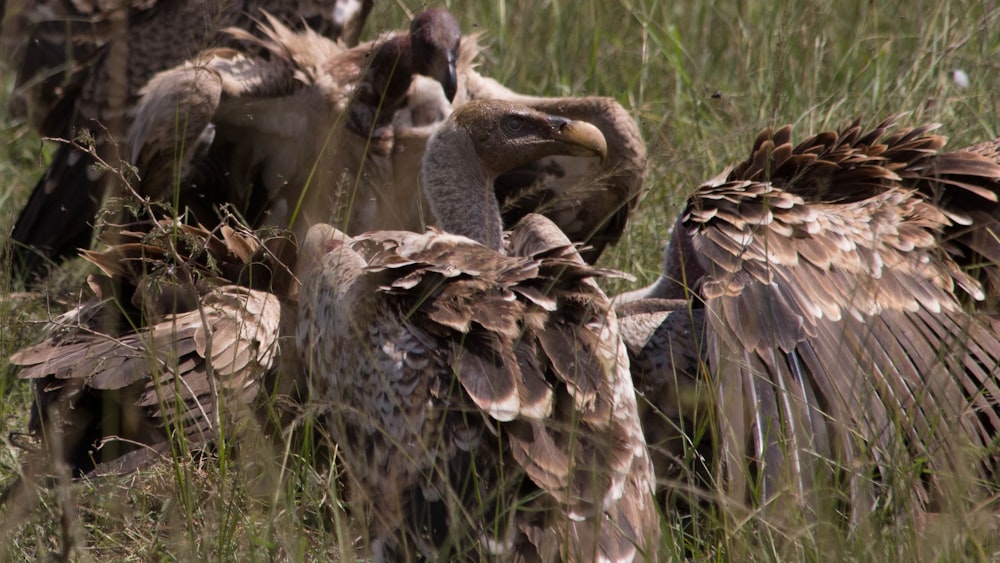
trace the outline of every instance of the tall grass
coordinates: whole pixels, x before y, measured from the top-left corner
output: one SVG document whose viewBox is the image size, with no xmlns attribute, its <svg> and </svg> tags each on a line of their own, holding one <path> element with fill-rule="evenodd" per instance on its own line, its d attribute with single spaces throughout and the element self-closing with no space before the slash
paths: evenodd
<svg viewBox="0 0 1000 563">
<path fill-rule="evenodd" d="M 1000 129 L 1000 6 L 990 0 L 791 2 L 756 0 L 723 0 L 702 3 L 653 0 L 492 0 L 445 2 L 468 31 L 484 31 L 487 48 L 480 70 L 521 92 L 540 95 L 596 94 L 613 96 L 634 113 L 647 142 L 651 165 L 645 196 L 622 242 L 605 257 L 604 264 L 629 271 L 646 284 L 658 273 L 661 245 L 685 196 L 733 161 L 744 158 L 758 129 L 792 122 L 799 138 L 862 115 L 871 121 L 904 111 L 906 124 L 940 121 L 954 148 L 995 137 Z M 277 479 L 259 479 L 260 472 L 246 471 L 247 455 L 225 465 L 212 457 L 182 467 L 174 465 L 123 478 L 83 481 L 46 491 L 19 518 L 6 552 L 13 559 L 42 559 L 61 552 L 80 560 L 351 560 L 359 554 L 354 543 L 361 530 L 341 504 L 336 475 L 310 465 L 311 448 L 295 442 L 282 451 L 285 464 Z M 913 560 L 996 559 L 1000 552 L 988 526 L 960 517 L 923 526 L 891 525 L 858 529 L 849 535 L 836 528 L 798 536 L 753 525 L 754 515 L 734 526 L 714 526 L 711 518 L 693 528 L 683 528 L 665 511 L 663 554 L 700 559 Z M 6 359 L 10 352 L 39 335 L 38 322 L 70 306 L 79 294 L 79 262 L 57 271 L 50 283 L 29 293 L 3 293 L 0 308 L 0 485 L 10 484 L 18 472 L 18 452 L 7 440 L 8 432 L 25 429 L 30 400 L 28 385 L 17 380 Z M 0 80 L 5 89 L 0 105 L 0 227 L 7 233 L 43 168 L 49 148 L 6 111 L 11 79 Z M 366 36 L 404 25 L 424 4 L 405 0 L 381 0 L 369 20 Z M 966 88 L 952 80 L 955 69 L 969 75 Z M 5 507 L 0 517 L 9 517 L 17 509 Z"/>
</svg>

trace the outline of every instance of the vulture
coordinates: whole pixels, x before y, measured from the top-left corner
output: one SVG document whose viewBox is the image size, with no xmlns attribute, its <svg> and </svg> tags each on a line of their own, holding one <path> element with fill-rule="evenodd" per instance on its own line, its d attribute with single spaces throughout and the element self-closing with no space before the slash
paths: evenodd
<svg viewBox="0 0 1000 563">
<path fill-rule="evenodd" d="M 995 288 L 1000 242 L 997 227 L 1000 175 L 995 142 L 959 151 L 943 151 L 946 139 L 933 133 L 937 126 L 902 127 L 892 117 L 866 130 L 859 119 L 839 130 L 822 132 L 794 145 L 791 126 L 761 131 L 747 158 L 701 186 L 688 198 L 665 251 L 662 276 L 651 286 L 616 298 L 660 491 L 716 482 L 735 506 L 756 505 L 780 519 L 802 506 L 807 518 L 839 513 L 850 525 L 866 514 L 910 514 L 967 506 L 984 498 L 984 484 L 996 482 L 996 435 L 1000 427 L 1000 345 Z"/>
<path fill-rule="evenodd" d="M 577 97 L 541 97 L 522 95 L 477 72 L 476 58 L 481 50 L 477 34 L 462 38 L 457 61 L 457 90 L 453 104 L 448 104 L 439 86 L 428 80 L 419 78 L 413 82 L 406 105 L 397 114 L 397 140 L 394 160 L 398 176 L 408 178 L 416 175 L 427 139 L 435 127 L 452 109 L 476 99 L 498 99 L 523 104 L 543 112 L 592 123 L 599 128 L 607 139 L 608 157 L 553 155 L 533 161 L 501 175 L 495 182 L 505 224 L 514 224 L 527 213 L 538 212 L 550 218 L 574 241 L 588 245 L 580 252 L 586 261 L 593 263 L 607 246 L 617 242 L 624 230 L 629 214 L 637 207 L 648 168 L 646 148 L 635 120 L 614 98 L 593 96 Z"/>
<path fill-rule="evenodd" d="M 616 561 L 655 560 L 659 524 L 652 496 L 651 467 L 638 419 L 627 357 L 611 302 L 594 281 L 616 273 L 586 265 L 574 244 L 547 218 L 529 213 L 511 230 L 504 233 L 493 180 L 506 171 L 552 154 L 601 156 L 608 149 L 600 131 L 590 124 L 550 115 L 511 102 L 478 100 L 457 107 L 430 138 L 424 158 L 422 187 L 441 230 L 371 232 L 351 237 L 327 225 L 313 225 L 302 244 L 298 273 L 301 282 L 296 342 L 317 400 L 326 410 L 326 424 L 345 466 L 350 500 L 366 523 L 375 561 L 408 560 Z"/>
<path fill-rule="evenodd" d="M 219 204 L 232 203 L 251 225 L 291 227 L 299 239 L 314 222 L 332 222 L 349 232 L 400 227 L 393 210 L 417 199 L 415 182 L 403 192 L 395 190 L 392 175 L 393 115 L 404 102 L 414 73 L 431 76 L 449 99 L 455 93 L 455 61 L 461 34 L 456 20 L 447 10 L 432 9 L 415 16 L 408 32 L 396 32 L 349 49 L 310 30 L 294 32 L 269 15 L 259 29 L 262 39 L 240 30 L 230 30 L 236 38 L 268 53 L 267 58 L 228 48 L 205 51 L 192 60 L 154 76 L 144 88 L 130 136 L 131 159 L 140 174 L 139 192 L 155 200 L 175 201 L 180 209 L 189 209 L 201 223 L 211 224 Z"/>
<path fill-rule="evenodd" d="M 36 394 L 28 429 L 45 454 L 65 461 L 75 474 L 130 471 L 163 453 L 169 457 L 171 446 L 197 448 L 217 440 L 224 425 L 230 435 L 245 425 L 255 423 L 252 406 L 262 394 L 264 377 L 277 370 L 283 330 L 293 312 L 295 244 L 289 236 L 279 232 L 254 234 L 232 218 L 213 232 L 169 218 L 117 226 L 114 231 L 115 243 L 100 251 L 83 251 L 83 256 L 101 271 L 87 280 L 94 297 L 50 321 L 44 339 L 12 355 L 10 363 L 21 367 L 19 378 L 36 382 Z"/>
<path fill-rule="evenodd" d="M 175 66 L 207 48 L 232 43 L 231 35 L 221 32 L 226 26 L 250 30 L 263 9 L 295 28 L 306 26 L 334 39 L 339 37 L 349 45 L 355 44 L 374 1 L 370 0 L 247 0 L 207 3 L 197 0 L 145 0 L 123 3 L 119 9 L 110 4 L 69 0 L 39 0 L 7 3 L 3 36 L 11 44 L 9 64 L 17 74 L 14 112 L 27 113 L 42 135 L 69 140 L 94 139 L 97 153 L 108 163 L 116 164 L 120 150 L 116 143 L 123 143 L 141 87 L 157 72 Z M 93 167 L 94 157 L 68 143 L 59 145 L 44 176 L 38 182 L 18 218 L 11 234 L 16 268 L 29 275 L 41 273 L 47 263 L 75 256 L 78 248 L 89 248 L 99 206 L 111 194 L 109 177 Z"/>
</svg>

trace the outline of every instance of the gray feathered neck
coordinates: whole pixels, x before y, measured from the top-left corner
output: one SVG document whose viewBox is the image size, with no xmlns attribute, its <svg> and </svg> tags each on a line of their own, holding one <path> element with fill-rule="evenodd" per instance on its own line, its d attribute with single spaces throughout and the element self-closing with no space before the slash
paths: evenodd
<svg viewBox="0 0 1000 563">
<path fill-rule="evenodd" d="M 498 251 L 502 250 L 503 228 L 499 207 L 493 187 L 497 174 L 488 170 L 477 153 L 472 140 L 466 130 L 452 122 L 447 122 L 430 138 L 423 162 L 421 176 L 422 187 L 428 199 L 432 212 L 441 228 L 450 233 L 468 237 Z"/>
</svg>

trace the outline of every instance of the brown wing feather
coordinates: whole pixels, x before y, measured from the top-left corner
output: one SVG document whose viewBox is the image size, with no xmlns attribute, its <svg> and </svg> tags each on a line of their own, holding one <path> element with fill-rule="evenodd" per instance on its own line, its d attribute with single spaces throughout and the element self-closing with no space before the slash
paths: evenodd
<svg viewBox="0 0 1000 563">
<path fill-rule="evenodd" d="M 404 545 L 422 533 L 445 525 L 451 534 L 470 534 L 462 548 L 512 556 L 525 550 L 542 555 L 570 551 L 569 560 L 590 560 L 602 549 L 613 560 L 629 559 L 657 524 L 646 497 L 652 485 L 630 379 L 622 371 L 628 362 L 609 301 L 592 280 L 604 272 L 586 266 L 563 234 L 555 242 L 548 237 L 559 230 L 538 216 L 530 216 L 510 237 L 521 246 L 538 252 L 506 257 L 461 237 L 430 231 L 424 234 L 380 232 L 338 242 L 334 233 L 314 245 L 331 250 L 322 259 L 305 261 L 299 345 L 310 356 L 332 405 L 380 405 L 388 407 L 331 415 L 332 430 L 349 444 L 344 450 L 348 467 L 387 468 L 353 475 L 363 490 L 384 500 L 385 513 L 375 515 L 376 529 Z M 431 520 L 399 534 L 403 514 L 427 510 L 406 488 L 422 490 L 423 503 L 458 494 L 457 503 L 467 515 L 448 510 L 448 522 Z M 360 357 L 327 355 L 319 346 L 321 333 L 324 347 L 352 341 L 350 348 L 370 349 Z M 335 331 L 337 311 L 349 320 L 348 336 Z M 475 489 L 464 490 L 470 464 L 475 466 Z M 554 309 L 538 305 L 538 293 L 554 301 Z M 391 462 L 401 446 L 409 463 Z M 423 553 L 434 554 L 434 541 L 425 538 Z M 347 337 L 361 334 L 363 344 Z"/>
<path fill-rule="evenodd" d="M 944 138 L 930 133 L 937 127 L 897 128 L 891 118 L 866 131 L 857 120 L 840 131 L 822 133 L 792 147 L 790 127 L 761 132 L 748 158 L 698 189 L 678 222 L 677 241 L 667 250 L 665 271 L 699 273 L 689 281 L 705 299 L 707 363 L 718 387 L 720 462 L 726 470 L 728 493 L 742 500 L 758 489 L 765 503 L 789 492 L 815 510 L 817 487 L 843 480 L 853 519 L 891 488 L 913 508 L 940 508 L 954 501 L 951 475 L 969 476 L 968 467 L 980 467 L 975 477 L 988 478 L 993 470 L 992 454 L 978 465 L 970 463 L 969 448 L 985 450 L 998 419 L 994 397 L 1000 352 L 989 317 L 965 310 L 964 301 L 992 312 L 983 287 L 997 276 L 993 267 L 979 268 L 979 257 L 996 250 L 995 240 L 986 242 L 995 222 L 1000 166 L 987 158 L 990 148 L 943 153 Z M 662 283 L 641 294 L 670 294 Z M 781 514 L 788 506 L 771 501 L 769 509 Z"/>
<path fill-rule="evenodd" d="M 13 355 L 10 362 L 21 367 L 20 378 L 37 380 L 38 407 L 32 415 L 31 430 L 44 438 L 57 429 L 64 435 L 67 459 L 76 471 L 87 472 L 95 462 L 107 462 L 141 444 L 155 445 L 180 432 L 195 445 L 217 436 L 220 400 L 236 418 L 244 417 L 265 373 L 277 364 L 279 325 L 285 307 L 273 288 L 294 292 L 289 268 L 273 252 L 275 236 L 256 237 L 235 223 L 226 226 L 224 239 L 200 228 L 165 220 L 131 225 L 117 229 L 121 243 L 102 252 L 86 252 L 85 257 L 101 267 L 107 277 L 91 277 L 97 298 L 52 321 L 47 339 Z M 90 453 L 97 442 L 122 438 L 121 447 L 104 448 L 96 461 Z M 267 272 L 273 276 L 246 280 L 247 271 Z M 231 283 L 246 281 L 263 289 L 252 289 Z M 226 241 L 242 241 L 231 251 Z"/>
<path fill-rule="evenodd" d="M 352 233 L 391 228 L 420 229 L 422 222 L 409 220 L 410 204 L 421 198 L 412 179 L 397 187 L 390 155 L 393 149 L 392 117 L 404 100 L 412 75 L 423 70 L 413 51 L 412 36 L 405 32 L 394 32 L 349 49 L 310 30 L 297 32 L 267 14 L 255 33 L 236 28 L 227 31 L 240 42 L 239 49 L 214 49 L 153 77 L 138 104 L 136 123 L 131 132 L 130 146 L 143 181 L 138 191 L 165 200 L 179 189 L 180 207 L 190 209 L 201 223 L 214 224 L 218 204 L 229 202 L 256 227 L 263 224 L 292 227 L 300 237 L 312 223 L 333 222 Z"/>
</svg>

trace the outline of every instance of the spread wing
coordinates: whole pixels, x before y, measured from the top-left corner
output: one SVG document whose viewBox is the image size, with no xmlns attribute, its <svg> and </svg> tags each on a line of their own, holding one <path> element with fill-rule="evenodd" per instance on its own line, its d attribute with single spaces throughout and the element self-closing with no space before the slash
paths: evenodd
<svg viewBox="0 0 1000 563">
<path fill-rule="evenodd" d="M 275 295 L 236 286 L 223 286 L 201 297 L 198 310 L 167 316 L 161 323 L 118 337 L 86 331 L 72 313 L 56 321 L 59 330 L 78 330 L 78 334 L 45 341 L 15 353 L 10 362 L 23 368 L 19 374 L 22 379 L 40 380 L 39 392 L 55 400 L 41 399 L 49 408 L 66 409 L 83 408 L 85 396 L 119 393 L 133 404 L 123 405 L 121 434 L 103 437 L 129 439 L 131 435 L 158 435 L 163 442 L 167 435 L 179 432 L 188 438 L 190 444 L 198 444 L 218 437 L 220 418 L 247 416 L 246 409 L 257 395 L 260 379 L 275 365 L 281 305 Z M 217 411 L 218 405 L 230 405 L 225 415 Z M 139 407 L 141 414 L 130 412 L 130 407 Z M 155 429 L 141 428 L 143 424 L 152 424 Z M 82 414 L 72 413 L 70 420 Z"/>
<path fill-rule="evenodd" d="M 265 374 L 277 365 L 281 317 L 288 307 L 279 297 L 295 292 L 290 266 L 281 261 L 294 252 L 284 237 L 260 238 L 234 224 L 221 227 L 218 234 L 170 221 L 124 225 L 115 230 L 118 243 L 101 252 L 88 252 L 83 255 L 102 269 L 103 275 L 89 278 L 96 297 L 51 322 L 45 339 L 13 355 L 10 363 L 22 366 L 19 377 L 38 382 L 30 430 L 44 440 L 60 439 L 66 459 L 76 471 L 87 472 L 97 461 L 108 462 L 140 445 L 156 447 L 168 441 L 169 436 L 185 435 L 192 446 L 218 437 L 220 421 L 244 420 Z"/>
<path fill-rule="evenodd" d="M 342 110 L 349 92 L 348 85 L 321 73 L 324 62 L 345 53 L 346 49 L 310 31 L 297 35 L 272 18 L 262 29 L 268 38 L 256 39 L 244 32 L 237 35 L 271 52 L 269 57 L 256 56 L 253 49 L 212 49 L 181 65 L 157 74 L 142 90 L 130 135 L 131 159 L 138 169 L 140 192 L 157 200 L 173 201 L 176 193 L 182 206 L 192 208 L 201 221 L 209 222 L 215 218 L 214 206 L 230 201 L 255 222 L 280 194 L 277 177 L 294 184 L 298 174 L 307 174 L 316 163 L 303 160 L 317 155 L 312 147 L 322 147 L 324 139 L 313 138 L 321 128 L 312 126 L 332 111 Z M 358 79 L 356 66 L 345 79 Z M 294 208 L 297 199 L 282 204 Z M 325 77 L 329 82 L 318 84 Z"/>
<path fill-rule="evenodd" d="M 999 343 L 993 334 L 992 320 L 962 308 L 962 301 L 982 301 L 985 295 L 975 273 L 964 270 L 963 228 L 970 223 L 962 208 L 969 203 L 995 204 L 1000 167 L 970 152 L 942 153 L 943 138 L 929 134 L 931 127 L 896 130 L 888 120 L 867 133 L 856 122 L 842 131 L 823 133 L 793 147 L 788 127 L 760 134 L 749 159 L 701 188 L 690 199 L 675 236 L 687 237 L 704 274 L 698 285 L 705 302 L 709 367 L 718 381 L 721 453 L 732 495 L 745 499 L 756 485 L 765 503 L 788 493 L 815 503 L 822 484 L 848 476 L 849 501 L 855 510 L 868 510 L 879 490 L 900 487 L 919 507 L 946 505 L 949 480 L 968 471 L 968 447 L 984 448 L 995 431 Z"/>
<path fill-rule="evenodd" d="M 949 231 L 948 238 L 958 249 L 955 253 L 956 259 L 967 271 L 981 282 L 986 295 L 985 308 L 992 311 L 997 311 L 997 296 L 1000 296 L 1000 272 L 994 265 L 1000 263 L 1000 251 L 996 243 L 1000 235 L 1000 203 L 987 197 L 967 197 L 952 197 L 947 200 L 949 208 L 953 207 L 964 217 L 964 221 L 956 221 L 957 225 Z M 986 159 L 994 166 L 1000 164 L 1000 139 L 994 139 L 961 150 L 960 153 L 970 153 Z M 978 177 L 984 176 L 988 177 L 996 172 L 991 172 L 990 164 L 980 163 L 981 171 L 966 171 L 970 182 L 975 183 Z M 970 160 L 959 155 L 959 165 Z"/>
</svg>

